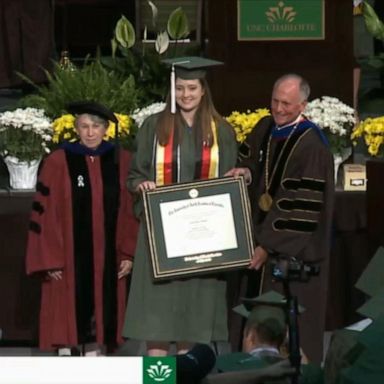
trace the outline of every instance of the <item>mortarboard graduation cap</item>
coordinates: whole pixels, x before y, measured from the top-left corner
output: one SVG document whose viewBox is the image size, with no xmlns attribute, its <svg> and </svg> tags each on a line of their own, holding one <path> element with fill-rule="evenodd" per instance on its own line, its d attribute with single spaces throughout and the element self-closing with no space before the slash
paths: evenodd
<svg viewBox="0 0 384 384">
<path fill-rule="evenodd" d="M 375 296 L 378 291 L 384 287 L 384 248 L 380 246 L 364 271 L 355 285 L 358 289 L 371 296 Z"/>
<path fill-rule="evenodd" d="M 244 303 L 233 308 L 233 311 L 243 316 L 244 317 L 248 318 L 253 307 L 257 307 L 259 308 L 263 307 L 285 309 L 286 303 L 285 297 L 281 294 L 275 291 L 269 291 L 261 295 L 254 298 L 243 298 L 240 300 Z M 299 305 L 299 313 L 305 312 L 305 308 Z"/>
<path fill-rule="evenodd" d="M 357 309 L 357 312 L 361 314 L 370 319 L 374 320 L 381 316 L 382 315 L 384 315 L 384 284 L 383 282 L 382 288 L 372 297 L 365 302 L 361 307 Z"/>
<path fill-rule="evenodd" d="M 88 101 L 77 101 L 67 104 L 66 108 L 68 112 L 74 115 L 88 114 L 97 116 L 107 121 L 112 121 L 115 125 L 115 139 L 116 151 L 115 149 L 116 157 L 116 162 L 118 158 L 119 137 L 118 132 L 118 120 L 114 113 L 110 109 L 99 103 L 92 101 Z"/>
<path fill-rule="evenodd" d="M 379 384 L 383 383 L 384 377 L 384 367 L 383 363 L 384 357 L 384 350 L 383 346 L 384 334 L 384 317 L 383 315 L 374 320 L 372 324 L 358 334 L 357 341 L 364 347 L 350 367 L 341 371 L 342 383 L 357 384 L 363 384 L 367 383 L 372 384 Z"/>
<path fill-rule="evenodd" d="M 369 350 L 364 350 L 354 362 L 347 368 L 341 370 L 339 380 L 336 382 L 344 384 L 382 384 L 384 381 L 384 367 L 383 363 L 384 355 L 384 351 L 382 347 L 377 346 Z"/>
<path fill-rule="evenodd" d="M 384 353 L 383 341 L 384 343 L 384 314 L 378 316 L 374 321 L 358 334 L 357 339 L 358 342 L 363 345 L 367 348 L 370 348 L 379 345 L 383 348 Z"/>
<path fill-rule="evenodd" d="M 284 309 L 285 304 L 283 296 L 273 290 L 268 292 L 254 298 L 242 298 L 243 304 L 233 308 L 234 311 L 246 318 L 248 324 L 260 324 L 266 322 L 278 332 L 284 333 L 286 328 L 286 319 Z"/>
<path fill-rule="evenodd" d="M 174 113 L 176 112 L 175 90 L 175 80 L 177 77 L 186 80 L 201 79 L 205 77 L 207 69 L 211 67 L 224 64 L 223 62 L 196 56 L 190 56 L 188 57 L 180 57 L 169 59 L 163 60 L 163 64 L 164 63 L 171 66 L 171 83 L 170 87 L 171 91 L 171 112 Z"/>
<path fill-rule="evenodd" d="M 108 120 L 113 122 L 116 124 L 118 121 L 116 117 L 112 111 L 103 105 L 93 101 L 77 101 L 71 103 L 67 105 L 66 109 L 72 114 L 76 115 L 85 114 L 90 114 L 95 115 L 108 121 Z"/>
<path fill-rule="evenodd" d="M 249 322 L 254 323 L 268 322 L 271 319 L 276 320 L 275 325 L 278 324 L 281 330 L 286 329 L 286 315 L 285 311 L 286 303 L 285 297 L 276 291 L 270 291 L 254 298 L 242 298 L 243 304 L 240 305 L 233 308 L 234 312 L 239 314 L 248 319 Z M 299 313 L 302 313 L 304 310 L 303 306 L 299 306 Z"/>
</svg>

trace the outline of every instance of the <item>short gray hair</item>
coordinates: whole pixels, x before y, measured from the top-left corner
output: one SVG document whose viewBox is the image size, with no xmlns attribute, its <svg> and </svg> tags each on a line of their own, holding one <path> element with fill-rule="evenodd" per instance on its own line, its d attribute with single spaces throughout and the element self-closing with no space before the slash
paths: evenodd
<svg viewBox="0 0 384 384">
<path fill-rule="evenodd" d="M 87 113 L 83 113 L 75 116 L 74 126 L 77 127 L 79 117 L 83 115 L 87 115 L 90 119 L 92 122 L 97 123 L 104 125 L 105 128 L 108 128 L 109 124 L 109 121 L 97 115 L 95 115 Z"/>
<path fill-rule="evenodd" d="M 290 73 L 282 76 L 275 81 L 273 88 L 274 89 L 280 85 L 283 82 L 287 80 L 297 80 L 299 83 L 299 90 L 302 97 L 302 101 L 307 101 L 310 95 L 310 88 L 309 84 L 306 79 L 299 75 L 294 73 Z"/>
</svg>

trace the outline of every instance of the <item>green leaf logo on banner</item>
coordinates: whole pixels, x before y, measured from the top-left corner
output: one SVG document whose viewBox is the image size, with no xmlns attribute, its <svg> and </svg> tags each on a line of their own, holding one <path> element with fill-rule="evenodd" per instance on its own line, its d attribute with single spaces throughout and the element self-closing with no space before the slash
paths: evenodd
<svg viewBox="0 0 384 384">
<path fill-rule="evenodd" d="M 267 10 L 266 15 L 269 21 L 273 23 L 278 21 L 293 22 L 296 15 L 296 12 L 295 12 L 293 7 L 289 6 L 285 6 L 284 2 L 280 1 L 277 6 L 273 7 L 270 7 L 268 11 Z"/>
<path fill-rule="evenodd" d="M 238 40 L 316 40 L 325 38 L 325 0 L 238 0 Z"/>
<path fill-rule="evenodd" d="M 155 383 L 164 384 L 176 384 L 176 362 L 175 357 L 143 357 L 143 384 L 151 384 Z"/>
</svg>

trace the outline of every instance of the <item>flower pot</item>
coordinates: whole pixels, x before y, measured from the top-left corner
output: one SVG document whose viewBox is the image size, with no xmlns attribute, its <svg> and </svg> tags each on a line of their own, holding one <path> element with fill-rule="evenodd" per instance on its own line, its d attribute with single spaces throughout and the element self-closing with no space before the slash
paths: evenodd
<svg viewBox="0 0 384 384">
<path fill-rule="evenodd" d="M 338 173 L 340 166 L 352 153 L 352 149 L 350 148 L 345 148 L 342 152 L 334 154 L 333 156 L 334 158 L 334 174 L 335 186 L 337 185 L 338 177 Z"/>
<path fill-rule="evenodd" d="M 12 189 L 22 190 L 27 189 L 34 189 L 36 185 L 38 167 L 41 159 L 37 159 L 30 161 L 20 161 L 17 157 L 7 156 L 3 159 L 8 169 L 10 177 L 9 182 Z"/>
</svg>

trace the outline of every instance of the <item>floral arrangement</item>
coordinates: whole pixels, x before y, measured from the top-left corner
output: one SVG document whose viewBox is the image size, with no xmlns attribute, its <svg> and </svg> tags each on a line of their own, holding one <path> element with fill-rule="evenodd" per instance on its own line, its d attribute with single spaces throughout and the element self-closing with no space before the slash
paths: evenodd
<svg viewBox="0 0 384 384">
<path fill-rule="evenodd" d="M 384 117 L 378 117 L 376 118 L 368 118 L 355 127 L 352 133 L 351 138 L 354 144 L 356 144 L 356 139 L 362 137 L 363 137 L 368 150 L 369 154 L 376 157 L 384 157 L 384 149 L 382 145 L 384 142 Z"/>
<path fill-rule="evenodd" d="M 351 146 L 350 137 L 352 130 L 356 123 L 355 113 L 354 109 L 345 104 L 335 97 L 323 96 L 308 103 L 304 112 L 305 115 L 323 130 L 329 141 L 332 152 L 336 154 L 341 154 L 343 151 Z"/>
<path fill-rule="evenodd" d="M 163 111 L 166 105 L 166 103 L 162 102 L 156 102 L 154 103 L 149 105 L 145 107 L 140 109 L 136 109 L 131 116 L 135 122 L 139 129 L 140 128 L 146 118 L 153 114 Z"/>
<path fill-rule="evenodd" d="M 270 114 L 269 110 L 265 108 L 255 109 L 252 113 L 249 109 L 245 112 L 241 113 L 237 111 L 232 112 L 230 116 L 226 117 L 226 119 L 233 127 L 235 131 L 236 135 L 236 140 L 241 144 L 259 121 L 261 119 L 266 116 L 269 116 Z"/>
<path fill-rule="evenodd" d="M 41 158 L 45 154 L 50 152 L 49 146 L 52 140 L 52 125 L 51 120 L 47 117 L 42 109 L 30 108 L 20 108 L 13 111 L 7 111 L 0 114 L 0 154 L 3 156 L 8 156 L 16 158 L 21 161 L 30 161 Z"/>
<path fill-rule="evenodd" d="M 66 114 L 61 116 L 53 121 L 53 133 L 52 142 L 56 144 L 63 141 L 76 141 L 78 138 L 74 125 L 75 120 L 75 116 L 71 114 Z M 133 123 L 132 120 L 128 115 L 115 113 L 119 123 L 118 129 L 119 133 L 119 137 L 123 140 L 129 137 Z M 108 141 L 109 140 L 115 138 L 115 123 L 109 121 L 109 125 L 106 132 L 104 139 Z"/>
</svg>

